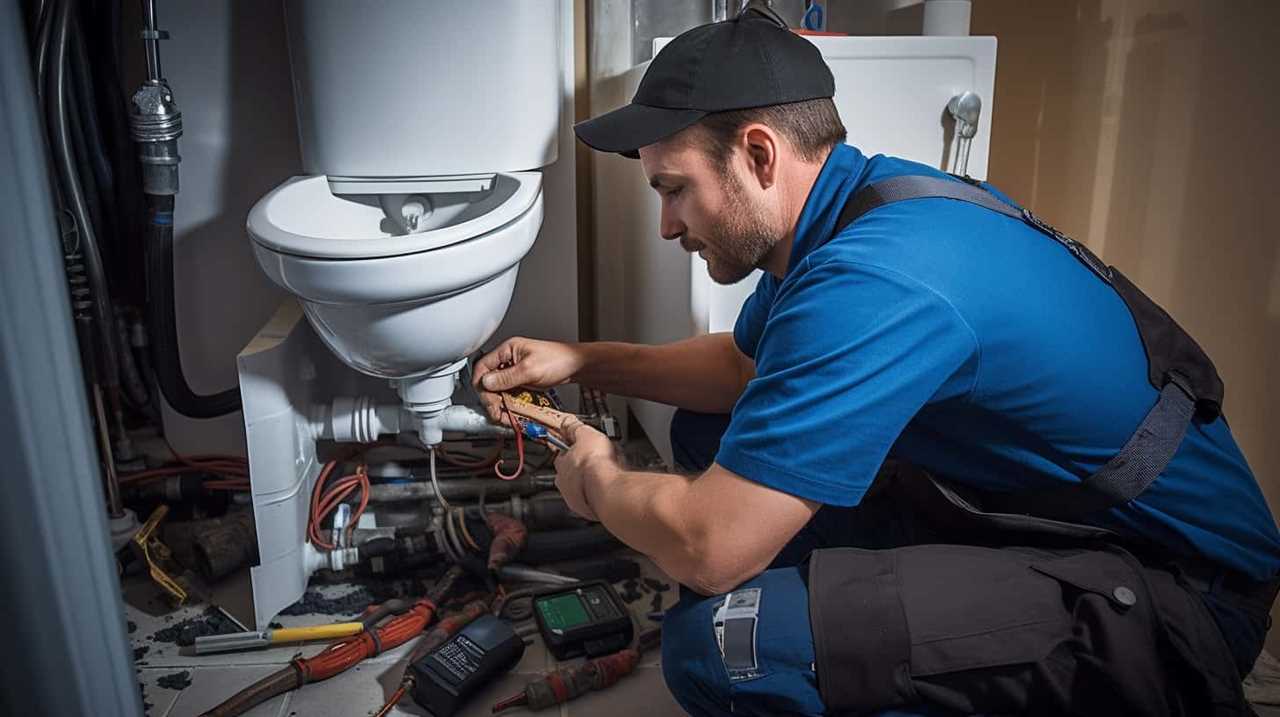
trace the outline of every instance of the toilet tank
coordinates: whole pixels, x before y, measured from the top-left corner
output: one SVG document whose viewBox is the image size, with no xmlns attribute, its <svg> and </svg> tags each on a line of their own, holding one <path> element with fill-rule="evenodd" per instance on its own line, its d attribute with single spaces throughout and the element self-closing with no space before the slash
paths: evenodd
<svg viewBox="0 0 1280 717">
<path fill-rule="evenodd" d="M 561 88 L 558 3 L 523 0 L 471 0 L 464 2 L 405 0 L 354 2 L 350 0 L 285 0 L 287 29 L 304 171 L 341 177 L 430 177 L 529 170 L 556 161 Z"/>
</svg>

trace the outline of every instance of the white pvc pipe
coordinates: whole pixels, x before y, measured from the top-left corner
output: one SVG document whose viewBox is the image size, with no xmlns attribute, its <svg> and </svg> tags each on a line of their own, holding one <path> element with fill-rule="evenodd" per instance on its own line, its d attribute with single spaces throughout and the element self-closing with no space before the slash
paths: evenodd
<svg viewBox="0 0 1280 717">
<path fill-rule="evenodd" d="M 971 0 L 924 0 L 923 36 L 968 36 L 970 32 L 970 21 L 972 5 Z"/>
</svg>

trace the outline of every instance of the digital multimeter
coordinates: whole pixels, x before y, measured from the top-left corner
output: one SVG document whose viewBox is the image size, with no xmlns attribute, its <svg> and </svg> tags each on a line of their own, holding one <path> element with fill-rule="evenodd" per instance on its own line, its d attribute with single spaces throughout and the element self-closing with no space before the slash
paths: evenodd
<svg viewBox="0 0 1280 717">
<path fill-rule="evenodd" d="M 463 628 L 456 634 L 423 658 L 409 666 L 414 685 L 412 695 L 415 702 L 429 710 L 436 717 L 450 717 L 479 689 L 495 677 L 509 670 L 521 659 L 525 648 L 523 640 L 507 622 L 491 615 L 483 615 Z"/>
<path fill-rule="evenodd" d="M 604 581 L 591 581 L 569 586 L 559 587 L 533 597 L 533 613 L 546 647 L 557 660 L 564 660 L 584 654 L 593 657 L 609 654 L 626 648 L 631 642 L 634 629 L 630 613 L 610 584 Z"/>
</svg>

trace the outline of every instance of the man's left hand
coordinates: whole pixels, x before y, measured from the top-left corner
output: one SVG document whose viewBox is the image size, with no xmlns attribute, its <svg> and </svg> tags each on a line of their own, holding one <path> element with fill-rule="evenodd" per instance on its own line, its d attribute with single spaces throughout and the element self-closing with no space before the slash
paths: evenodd
<svg viewBox="0 0 1280 717">
<path fill-rule="evenodd" d="M 611 442 L 605 435 L 584 424 L 575 417 L 569 417 L 560 428 L 559 432 L 570 447 L 568 451 L 561 452 L 555 461 L 557 474 L 556 485 L 571 511 L 589 520 L 598 520 L 587 499 L 586 488 L 587 480 L 607 480 L 622 470 Z"/>
</svg>

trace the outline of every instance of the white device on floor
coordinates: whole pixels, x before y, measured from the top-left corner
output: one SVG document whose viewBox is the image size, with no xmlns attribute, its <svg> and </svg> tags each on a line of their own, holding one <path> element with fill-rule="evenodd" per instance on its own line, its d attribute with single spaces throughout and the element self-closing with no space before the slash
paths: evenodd
<svg viewBox="0 0 1280 717">
<path fill-rule="evenodd" d="M 543 216 L 540 168 L 556 161 L 561 93 L 559 5 L 518 2 L 442 3 L 393 0 L 370 4 L 335 0 L 286 0 L 285 7 L 296 108 L 305 176 L 289 178 L 255 204 L 246 222 L 255 257 L 268 278 L 295 296 L 242 352 L 238 360 L 260 560 L 252 572 L 257 628 L 302 595 L 309 575 L 318 567 L 339 568 L 353 556 L 341 550 L 319 552 L 306 542 L 309 495 L 319 470 L 314 443 L 322 438 L 373 443 L 379 434 L 413 432 L 425 446 L 439 444 L 444 431 L 484 427 L 486 419 L 469 407 L 452 405 L 460 371 L 499 325 L 508 308 L 520 263 L 537 237 Z"/>
</svg>

